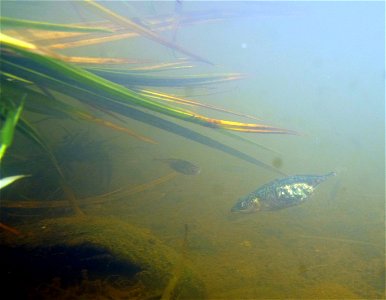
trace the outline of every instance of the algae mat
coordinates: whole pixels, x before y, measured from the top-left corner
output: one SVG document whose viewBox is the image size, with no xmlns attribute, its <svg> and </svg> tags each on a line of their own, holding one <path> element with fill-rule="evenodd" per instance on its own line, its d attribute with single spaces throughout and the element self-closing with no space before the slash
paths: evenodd
<svg viewBox="0 0 386 300">
<path fill-rule="evenodd" d="M 165 299 L 179 299 L 192 298 L 199 299 L 205 297 L 203 284 L 182 254 L 175 251 L 164 244 L 147 230 L 139 228 L 111 217 L 68 217 L 64 218 L 48 219 L 19 228 L 23 235 L 17 236 L 2 233 L 2 247 L 6 246 L 11 249 L 22 248 L 27 249 L 31 254 L 36 249 L 53 249 L 59 246 L 63 249 L 84 249 L 86 244 L 87 248 L 99 249 L 98 255 L 89 258 L 109 256 L 116 262 L 132 266 L 132 270 L 136 270 L 132 280 L 137 287 L 139 283 L 142 287 L 141 297 L 155 297 Z M 102 276 L 109 276 L 114 274 L 103 274 Z M 89 260 L 85 257 L 84 261 Z"/>
</svg>

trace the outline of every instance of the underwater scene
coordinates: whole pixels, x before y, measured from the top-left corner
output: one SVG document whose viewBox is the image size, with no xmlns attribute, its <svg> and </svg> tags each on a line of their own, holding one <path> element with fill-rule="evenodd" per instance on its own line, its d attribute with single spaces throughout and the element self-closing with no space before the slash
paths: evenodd
<svg viewBox="0 0 386 300">
<path fill-rule="evenodd" d="M 0 265 L 3 294 L 14 299 L 385 299 L 385 3 L 380 1 L 288 1 L 104 1 L 85 0 L 81 1 L 1 1 L 0 64 L 1 93 L 0 118 Z"/>
</svg>

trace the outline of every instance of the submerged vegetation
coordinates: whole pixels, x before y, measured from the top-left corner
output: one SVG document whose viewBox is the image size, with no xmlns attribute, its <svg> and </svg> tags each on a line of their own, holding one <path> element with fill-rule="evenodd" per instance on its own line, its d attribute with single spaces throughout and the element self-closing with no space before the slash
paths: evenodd
<svg viewBox="0 0 386 300">
<path fill-rule="evenodd" d="M 374 4 L 350 4 L 280 2 L 110 1 L 5 1 L 1 2 L 0 31 L 0 248 L 3 294 L 19 299 L 258 299 L 279 299 L 284 297 L 296 299 L 385 299 L 384 230 L 384 171 L 380 166 L 384 152 L 382 143 L 384 115 L 374 106 L 383 103 L 382 72 L 379 62 L 382 45 L 382 31 L 375 29 L 375 21 L 366 9 Z M 239 215 L 229 210 L 237 197 L 266 182 L 280 183 L 284 170 L 296 174 L 322 174 L 324 170 L 348 169 L 348 173 L 339 172 L 338 182 L 326 182 L 324 188 L 315 193 L 315 199 L 301 206 L 253 215 Z M 304 196 L 299 187 L 308 192 L 312 190 L 296 181 L 292 189 L 284 182 L 281 190 L 293 196 Z M 292 125 L 309 132 L 308 138 L 298 139 Z M 247 81 L 245 72 L 257 72 L 254 81 Z M 259 141 L 265 141 L 283 153 L 277 152 Z M 357 115 L 364 125 L 358 126 Z M 381 10 L 374 6 L 372 14 Z"/>
<path fill-rule="evenodd" d="M 107 145 L 96 137 L 84 134 L 83 121 L 127 134 L 127 138 L 134 138 L 141 142 L 155 145 L 163 142 L 126 127 L 125 118 L 135 120 L 224 153 L 275 173 L 284 174 L 273 166 L 203 133 L 214 130 L 236 140 L 271 150 L 242 137 L 239 133 L 260 134 L 298 134 L 291 130 L 258 123 L 253 116 L 204 103 L 167 92 L 167 88 L 214 85 L 224 82 L 243 79 L 244 75 L 235 73 L 176 75 L 165 75 L 166 71 L 189 70 L 200 64 L 213 64 L 208 59 L 178 45 L 174 40 L 167 40 L 158 34 L 158 30 L 175 30 L 176 26 L 211 21 L 216 21 L 235 16 L 231 14 L 203 14 L 170 18 L 162 17 L 146 20 L 131 20 L 94 1 L 87 0 L 81 3 L 104 19 L 99 22 L 84 22 L 80 24 L 58 24 L 1 17 L 2 31 L 0 35 L 1 49 L 1 107 L 2 133 L 1 158 L 10 146 L 14 137 L 27 140 L 27 151 L 16 153 L 17 148 L 12 148 L 6 153 L 7 163 L 2 165 L 2 175 L 9 185 L 25 175 L 12 176 L 15 171 L 29 176 L 22 183 L 18 182 L 16 194 L 12 189 L 6 191 L 2 206 L 16 208 L 70 208 L 75 215 L 85 217 L 82 206 L 101 203 L 150 188 L 174 178 L 175 172 L 130 189 L 109 191 L 112 168 Z M 172 62 L 154 63 L 133 58 L 120 58 L 68 55 L 63 53 L 70 48 L 102 44 L 138 36 L 149 39 L 186 57 Z M 178 293 L 185 293 L 182 287 L 186 278 L 194 278 L 184 261 L 187 244 L 187 226 L 182 250 L 184 254 L 177 266 L 171 263 L 167 266 L 172 278 L 165 282 L 166 274 L 148 274 L 162 277 L 159 283 L 167 287 L 162 293 L 162 286 L 157 286 L 157 291 L 164 299 L 177 298 Z M 101 226 L 74 219 L 51 221 L 53 230 L 69 221 L 71 231 L 82 236 L 85 229 L 91 232 L 85 242 L 111 249 L 114 241 L 94 239 L 94 230 L 113 230 L 105 224 L 112 226 L 111 219 Z M 77 120 L 77 128 L 68 128 L 62 137 L 47 138 L 36 125 L 36 115 L 38 119 L 61 120 Z M 194 112 L 196 108 L 218 111 L 232 115 L 232 119 L 218 119 Z M 154 244 L 148 236 L 138 236 L 139 244 L 147 249 L 149 243 Z M 90 184 L 93 188 L 93 194 L 88 194 L 87 174 L 96 174 Z M 19 236 L 19 232 L 1 222 L 1 229 Z M 145 265 L 144 269 L 157 266 L 159 257 L 155 253 L 154 262 Z M 127 257 L 132 263 L 149 257 Z M 124 238 L 137 230 L 128 226 Z M 237 117 L 255 120 L 247 123 L 233 119 Z M 130 255 L 121 245 L 118 255 Z M 184 165 L 185 174 L 198 174 L 199 170 L 187 171 Z M 136 241 L 127 246 L 133 249 L 139 245 Z M 201 130 L 192 129 L 191 124 L 202 126 Z M 50 232 L 46 234 L 49 239 L 55 236 L 55 232 Z M 194 282 L 194 288 L 202 284 Z M 192 110 L 181 108 L 188 105 Z M 168 265 L 169 259 L 162 262 Z"/>
<path fill-rule="evenodd" d="M 33 112 L 51 118 L 67 118 L 95 123 L 127 134 L 146 143 L 162 143 L 125 127 L 118 115 L 142 122 L 226 153 L 274 172 L 282 173 L 273 167 L 234 148 L 165 117 L 197 124 L 224 133 L 228 131 L 255 133 L 297 134 L 293 131 L 257 123 L 247 123 L 231 120 L 214 119 L 179 107 L 172 104 L 196 106 L 223 111 L 227 110 L 155 90 L 154 87 L 175 87 L 195 85 L 202 86 L 243 78 L 239 73 L 180 76 L 163 75 L 161 71 L 188 67 L 192 68 L 197 63 L 210 63 L 208 60 L 162 37 L 152 30 L 116 13 L 95 1 L 85 1 L 84 4 L 106 20 L 98 23 L 70 24 L 57 24 L 1 17 L 3 30 L 0 34 L 1 48 L 1 97 L 2 107 L 13 107 L 25 102 L 25 111 L 15 129 L 19 131 L 42 149 L 59 178 L 59 186 L 71 200 L 75 211 L 80 211 L 76 206 L 75 196 L 68 185 L 68 177 L 63 160 L 72 155 L 70 150 L 65 156 L 53 149 L 29 119 L 28 112 Z M 129 38 L 128 33 L 132 36 L 142 36 L 187 56 L 189 60 L 150 66 L 146 64 L 142 67 L 124 67 L 116 65 L 130 60 L 121 58 L 68 56 L 54 50 L 99 43 L 106 43 L 113 39 Z M 173 21 L 152 20 L 154 28 L 159 27 L 173 28 Z M 1 118 L 6 119 L 6 110 L 2 109 Z M 202 19 L 185 20 L 187 22 L 206 21 Z M 244 114 L 226 112 L 245 117 L 251 117 Z M 240 139 L 241 137 L 227 133 L 231 137 Z M 105 117 L 112 117 L 117 121 L 110 121 Z M 215 17 L 208 14 L 207 19 Z M 65 152 L 70 149 L 59 150 Z"/>
</svg>

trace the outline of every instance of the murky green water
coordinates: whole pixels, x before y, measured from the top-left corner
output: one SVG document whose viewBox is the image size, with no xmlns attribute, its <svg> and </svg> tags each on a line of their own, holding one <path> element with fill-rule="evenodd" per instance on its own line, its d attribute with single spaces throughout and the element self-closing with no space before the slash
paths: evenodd
<svg viewBox="0 0 386 300">
<path fill-rule="evenodd" d="M 385 299 L 385 194 L 384 19 L 384 4 L 380 2 L 177 2 L 147 1 L 109 4 L 110 8 L 147 26 L 146 20 L 178 15 L 196 17 L 200 22 L 186 25 L 176 22 L 161 32 L 162 36 L 215 64 L 192 63 L 196 67 L 155 74 L 203 74 L 239 72 L 247 75 L 244 79 L 205 86 L 152 89 L 257 116 L 259 121 L 236 117 L 194 106 L 187 109 L 212 117 L 266 124 L 297 131 L 299 135 L 239 133 L 239 135 L 272 150 L 267 150 L 222 134 L 216 130 L 178 120 L 174 122 L 219 141 L 278 169 L 276 173 L 188 139 L 116 114 L 105 118 L 110 121 L 122 120 L 124 126 L 158 142 L 152 145 L 115 130 L 90 123 L 46 118 L 34 113 L 26 113 L 49 142 L 68 168 L 69 185 L 80 200 L 82 211 L 95 227 L 95 232 L 88 227 L 81 233 L 81 227 L 61 227 L 62 217 L 72 215 L 71 209 L 66 208 L 60 188 L 47 183 L 51 175 L 43 168 L 39 169 L 40 178 L 13 184 L 2 191 L 2 222 L 23 231 L 23 239 L 4 230 L 1 234 L 4 245 L 22 247 L 42 243 L 41 247 L 59 243 L 43 230 L 46 225 L 75 236 L 69 243 L 75 245 L 80 241 L 91 242 L 127 259 L 132 251 L 126 248 L 124 230 L 138 229 L 151 242 L 144 248 L 170 249 L 171 268 L 163 274 L 159 266 L 159 284 L 140 286 L 107 281 L 117 270 L 107 268 L 93 274 L 92 264 L 79 267 L 88 270 L 88 276 L 113 286 L 110 290 L 103 284 L 94 289 L 68 288 L 67 293 L 80 297 L 109 297 L 119 299 L 164 298 L 246 299 Z M 238 199 L 264 184 L 287 174 L 325 174 L 332 171 L 338 172 L 336 176 L 321 184 L 307 203 L 282 210 L 247 214 L 230 213 L 230 209 Z M 129 39 L 58 51 L 64 55 L 121 57 L 146 60 L 158 63 L 174 61 L 185 56 L 141 36 Z M 101 20 L 79 3 L 2 1 L 2 16 L 61 23 L 69 23 Z M 35 171 L 40 163 L 34 149 L 24 137 L 18 134 L 3 166 L 12 166 L 10 158 L 30 157 L 38 164 L 14 168 L 18 172 Z M 185 267 L 201 283 L 202 295 L 196 291 L 172 294 L 166 292 L 174 277 L 183 277 Z M 201 173 L 187 177 L 156 160 L 166 158 L 188 160 L 201 168 Z M 60 140 L 78 132 L 84 136 L 70 148 L 60 148 Z M 43 283 L 51 287 L 50 291 L 39 289 L 40 295 L 50 294 L 55 283 L 49 275 Z M 99 259 L 93 252 L 91 261 L 101 265 L 109 263 Z M 18 208 L 9 204 L 10 200 L 21 201 Z M 153 264 L 157 262 L 159 252 L 153 251 Z M 42 201 L 53 203 L 51 208 L 42 207 Z M 36 257 L 33 250 L 22 255 Z M 216 16 L 215 20 L 207 23 L 208 16 Z M 157 291 L 147 295 L 142 289 Z M 132 277 L 122 272 L 120 278 Z M 23 272 L 19 265 L 14 273 Z"/>
</svg>

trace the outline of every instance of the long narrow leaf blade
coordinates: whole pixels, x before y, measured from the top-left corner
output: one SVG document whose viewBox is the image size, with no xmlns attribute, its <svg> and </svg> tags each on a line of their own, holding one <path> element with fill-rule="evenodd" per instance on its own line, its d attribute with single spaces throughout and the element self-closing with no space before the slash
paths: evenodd
<svg viewBox="0 0 386 300">
<path fill-rule="evenodd" d="M 8 111 L 5 107 L 1 107 L 1 114 L 5 119 L 4 125 L 1 129 L 0 134 L 0 162 L 4 155 L 7 148 L 12 144 L 14 133 L 15 128 L 19 120 L 25 101 L 26 95 L 24 95 L 22 99 L 21 104 L 17 107 L 8 107 Z M 13 102 L 8 105 L 14 105 Z"/>
<path fill-rule="evenodd" d="M 9 55 L 8 60 L 3 60 L 3 66 L 16 66 L 20 71 L 24 70 L 24 74 L 29 73 L 25 78 L 29 80 L 31 76 L 37 76 L 34 81 L 39 82 L 39 80 L 52 81 L 54 77 L 60 79 L 62 83 L 75 85 L 106 97 L 125 104 L 133 104 L 177 118 L 209 127 L 248 132 L 277 133 L 294 134 L 293 131 L 268 126 L 259 124 L 248 124 L 230 121 L 212 119 L 183 110 L 156 102 L 122 86 L 100 77 L 76 66 L 70 65 L 54 58 L 30 51 L 16 44 L 11 41 L 4 44 L 29 59 L 35 70 L 29 69 L 23 66 L 25 63 L 20 62 L 17 66 L 9 61 L 16 59 Z M 44 69 L 45 74 L 35 71 L 36 70 Z"/>
<path fill-rule="evenodd" d="M 16 176 L 11 176 L 3 178 L 0 179 L 0 189 L 2 189 L 7 186 L 20 179 L 26 177 L 31 176 L 29 175 L 14 175 Z"/>
<path fill-rule="evenodd" d="M 17 28 L 35 29 L 44 30 L 54 31 L 71 32 L 111 32 L 111 29 L 99 28 L 95 28 L 83 26 L 60 24 L 51 23 L 17 19 L 4 17 L 0 17 L 0 22 L 2 29 Z"/>
<path fill-rule="evenodd" d="M 125 18 L 118 14 L 113 12 L 102 5 L 97 3 L 93 0 L 83 0 L 92 7 L 96 8 L 97 12 L 99 13 L 113 22 L 115 22 L 136 32 L 169 48 L 173 49 L 194 59 L 205 63 L 212 64 L 210 61 L 189 51 L 178 45 L 168 41 L 150 30 L 126 18 Z"/>
</svg>

